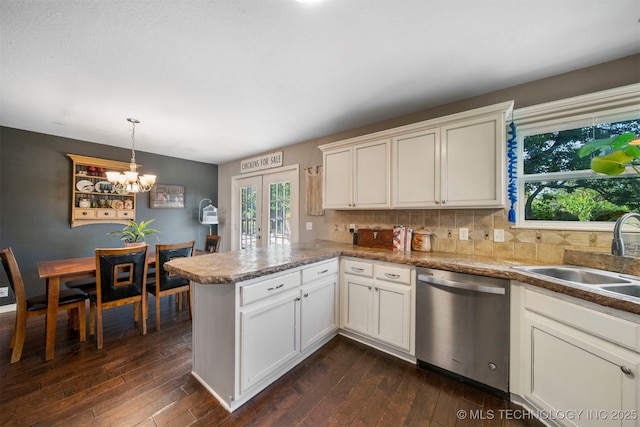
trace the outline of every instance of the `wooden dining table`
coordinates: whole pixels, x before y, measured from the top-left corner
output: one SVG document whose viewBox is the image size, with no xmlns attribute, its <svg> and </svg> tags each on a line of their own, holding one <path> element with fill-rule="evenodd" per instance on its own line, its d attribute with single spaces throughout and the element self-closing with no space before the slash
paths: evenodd
<svg viewBox="0 0 640 427">
<path fill-rule="evenodd" d="M 72 280 L 96 277 L 96 261 L 95 256 L 78 258 L 46 261 L 37 262 L 38 267 L 39 277 L 46 280 L 46 293 L 48 297 L 47 313 L 46 318 L 46 340 L 45 361 L 53 360 L 55 353 L 56 327 L 57 319 L 60 284 Z M 148 259 L 148 268 L 155 268 L 156 257 L 155 252 L 149 252 Z"/>
<path fill-rule="evenodd" d="M 58 308 L 58 302 L 60 287 L 61 283 L 73 280 L 96 277 L 96 261 L 95 256 L 87 257 L 57 260 L 43 261 L 37 263 L 38 267 L 39 277 L 46 280 L 46 293 L 48 297 L 47 313 L 46 318 L 46 339 L 45 362 L 54 359 L 55 351 L 56 328 Z M 156 260 L 156 252 L 149 252 L 147 263 L 148 268 L 155 268 Z M 196 250 L 193 255 L 201 255 L 210 253 L 202 250 Z"/>
</svg>

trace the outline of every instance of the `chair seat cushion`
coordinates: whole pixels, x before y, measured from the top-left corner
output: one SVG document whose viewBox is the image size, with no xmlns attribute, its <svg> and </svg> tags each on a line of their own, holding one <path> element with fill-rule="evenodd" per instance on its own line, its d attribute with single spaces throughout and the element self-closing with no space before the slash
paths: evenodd
<svg viewBox="0 0 640 427">
<path fill-rule="evenodd" d="M 88 297 L 87 293 L 80 289 L 74 288 L 76 289 L 61 289 L 59 295 L 58 305 L 60 305 L 86 300 Z M 27 299 L 27 311 L 34 311 L 46 308 L 48 304 L 47 295 L 38 295 Z"/>
</svg>

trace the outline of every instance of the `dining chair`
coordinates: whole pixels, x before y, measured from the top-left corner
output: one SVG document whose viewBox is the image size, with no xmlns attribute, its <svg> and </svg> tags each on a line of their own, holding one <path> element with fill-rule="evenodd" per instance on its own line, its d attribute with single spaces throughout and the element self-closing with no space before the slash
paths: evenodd
<svg viewBox="0 0 640 427">
<path fill-rule="evenodd" d="M 218 253 L 220 249 L 220 242 L 221 236 L 217 235 L 207 235 L 205 243 L 205 251 L 207 252 L 214 253 Z"/>
<path fill-rule="evenodd" d="M 147 294 L 146 290 L 147 274 L 148 245 L 111 249 L 95 249 L 96 273 L 96 289 L 88 294 L 91 302 L 90 309 L 90 333 L 94 333 L 94 321 L 97 320 L 97 348 L 101 349 L 103 345 L 103 310 L 128 304 L 135 304 L 134 312 L 138 312 L 137 307 L 141 307 L 142 314 L 136 319 L 140 322 L 142 334 L 145 335 L 147 331 L 146 325 L 147 313 Z"/>
<path fill-rule="evenodd" d="M 147 291 L 155 296 L 156 330 L 160 331 L 160 297 L 176 294 L 176 298 L 181 306 L 180 296 L 184 291 L 187 295 L 187 297 L 190 319 L 191 317 L 191 282 L 187 279 L 181 276 L 170 273 L 164 269 L 164 263 L 176 258 L 187 257 L 192 256 L 195 251 L 195 241 L 172 244 L 158 244 L 155 246 L 156 258 L 156 272 L 155 279 L 148 281 Z"/>
<path fill-rule="evenodd" d="M 11 247 L 3 248 L 1 253 L 2 263 L 16 300 L 16 318 L 10 346 L 12 350 L 11 363 L 18 362 L 21 358 L 26 333 L 27 319 L 33 317 L 47 314 L 48 296 L 43 294 L 27 297 L 23 280 L 15 257 Z M 73 321 L 75 328 L 79 329 L 81 343 L 86 340 L 86 300 L 89 295 L 80 289 L 61 289 L 59 293 L 58 310 L 66 310 Z"/>
</svg>

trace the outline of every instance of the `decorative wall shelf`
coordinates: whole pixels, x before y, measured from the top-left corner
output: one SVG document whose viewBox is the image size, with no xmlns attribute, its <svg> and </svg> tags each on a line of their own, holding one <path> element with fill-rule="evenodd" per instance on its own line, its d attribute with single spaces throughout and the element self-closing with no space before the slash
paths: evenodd
<svg viewBox="0 0 640 427">
<path fill-rule="evenodd" d="M 116 191 L 113 185 L 107 181 L 105 171 L 129 171 L 129 163 L 98 158 L 67 154 L 73 163 L 72 171 L 71 206 L 70 224 L 72 228 L 85 225 L 107 223 L 127 224 L 131 220 L 135 220 L 136 214 L 136 200 L 135 193 L 125 193 Z"/>
</svg>

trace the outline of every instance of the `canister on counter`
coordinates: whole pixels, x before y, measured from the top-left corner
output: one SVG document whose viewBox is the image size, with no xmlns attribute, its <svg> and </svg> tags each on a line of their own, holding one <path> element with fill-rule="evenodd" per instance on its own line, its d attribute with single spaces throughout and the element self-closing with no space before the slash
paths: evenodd
<svg viewBox="0 0 640 427">
<path fill-rule="evenodd" d="M 419 229 L 415 229 L 413 232 L 412 246 L 412 250 L 420 252 L 429 252 L 431 249 L 431 245 L 430 238 L 433 233 L 426 229 L 423 228 Z"/>
</svg>

